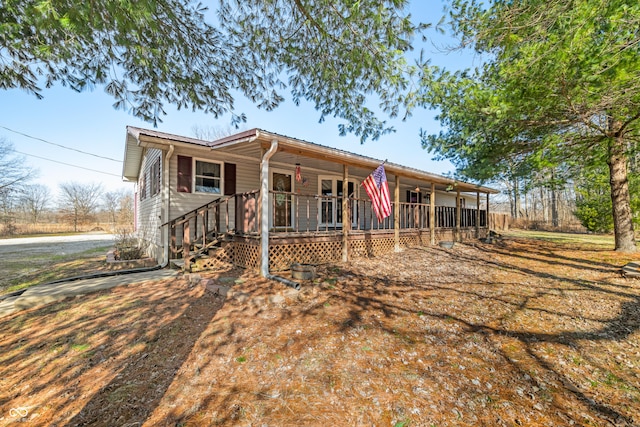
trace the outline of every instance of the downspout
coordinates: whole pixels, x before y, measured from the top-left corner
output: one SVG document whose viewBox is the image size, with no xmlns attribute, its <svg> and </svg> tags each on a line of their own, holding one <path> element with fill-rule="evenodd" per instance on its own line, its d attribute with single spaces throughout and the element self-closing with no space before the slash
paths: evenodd
<svg viewBox="0 0 640 427">
<path fill-rule="evenodd" d="M 269 278 L 269 192 L 269 160 L 276 152 L 278 148 L 278 142 L 275 138 L 271 143 L 271 146 L 267 152 L 263 155 L 261 163 L 261 218 L 260 222 L 261 226 L 260 236 L 261 248 L 261 259 L 260 272 L 262 277 Z"/>
<path fill-rule="evenodd" d="M 164 182 L 163 189 L 165 194 L 163 198 L 165 202 L 164 217 L 161 221 L 164 223 L 168 222 L 170 205 L 170 193 L 171 195 L 170 186 L 170 160 L 173 154 L 175 148 L 173 144 L 170 144 L 169 149 L 165 157 L 165 164 L 163 180 Z M 167 225 L 162 231 L 162 239 L 164 246 L 164 258 L 162 264 L 162 268 L 166 267 L 169 263 L 170 257 L 169 226 Z"/>
</svg>

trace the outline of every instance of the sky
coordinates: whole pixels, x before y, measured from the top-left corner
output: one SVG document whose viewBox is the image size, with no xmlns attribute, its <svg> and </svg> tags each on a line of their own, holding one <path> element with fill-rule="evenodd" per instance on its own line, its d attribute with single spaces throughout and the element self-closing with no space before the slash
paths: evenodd
<svg viewBox="0 0 640 427">
<path fill-rule="evenodd" d="M 97 87 L 92 91 L 77 93 L 68 88 L 58 85 L 42 91 L 43 99 L 39 99 L 23 90 L 0 90 L 0 137 L 10 141 L 18 154 L 23 156 L 26 164 L 37 171 L 32 182 L 46 185 L 55 197 L 60 184 L 70 182 L 99 183 L 106 192 L 124 189 L 133 191 L 133 184 L 122 181 L 122 162 L 124 155 L 126 126 L 140 127 L 185 136 L 193 136 L 193 126 L 228 128 L 231 117 L 227 114 L 216 120 L 210 115 L 189 110 L 179 110 L 167 105 L 167 114 L 156 128 L 125 111 L 113 109 L 114 99 L 105 93 L 103 87 Z M 296 107 L 289 98 L 278 108 L 270 112 L 258 109 L 243 97 L 236 101 L 237 113 L 245 112 L 248 120 L 241 129 L 258 128 L 296 138 L 440 174 L 446 174 L 454 171 L 453 165 L 446 161 L 432 161 L 433 155 L 422 149 L 419 136 L 420 128 L 435 134 L 441 129 L 433 111 L 419 109 L 405 122 L 398 120 L 390 122 L 397 131 L 373 141 L 368 139 L 363 145 L 355 135 L 340 136 L 338 130 L 339 119 L 329 118 L 319 124 L 320 115 L 309 102 Z M 425 53 L 432 57 L 432 63 L 450 68 L 458 68 L 472 65 L 473 59 L 461 53 L 445 54 L 434 46 L 447 42 L 447 38 L 438 38 L 431 31 L 429 41 L 424 45 Z M 442 7 L 431 2 L 413 1 L 412 13 L 417 20 L 437 22 L 442 11 Z"/>
</svg>

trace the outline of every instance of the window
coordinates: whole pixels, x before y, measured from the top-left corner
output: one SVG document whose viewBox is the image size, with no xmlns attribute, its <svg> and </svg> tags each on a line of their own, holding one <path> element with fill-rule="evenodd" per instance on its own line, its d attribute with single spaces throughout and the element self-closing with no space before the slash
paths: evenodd
<svg viewBox="0 0 640 427">
<path fill-rule="evenodd" d="M 158 157 L 151 167 L 150 178 L 150 196 L 156 195 L 156 194 L 160 193 L 161 183 L 160 161 L 160 157 Z"/>
<path fill-rule="evenodd" d="M 139 186 L 140 186 L 139 191 L 139 199 L 143 201 L 146 197 L 147 187 L 147 173 L 143 172 L 142 176 L 140 177 Z"/>
<path fill-rule="evenodd" d="M 321 225 L 336 226 L 342 226 L 342 210 L 343 182 L 341 179 L 330 177 L 321 177 L 319 182 L 320 186 L 319 192 L 323 196 L 319 202 L 320 216 L 320 221 Z M 348 185 L 348 195 L 352 197 L 357 197 L 356 191 L 358 186 L 353 182 L 349 180 Z M 353 202 L 351 209 L 352 221 L 356 218 L 355 212 L 357 209 L 357 203 Z"/>
<path fill-rule="evenodd" d="M 422 202 L 421 197 L 421 193 L 420 193 L 416 191 L 408 190 L 407 193 L 407 202 L 413 204 L 417 204 Z"/>
<path fill-rule="evenodd" d="M 196 159 L 191 158 L 193 157 L 177 155 L 177 185 L 176 190 L 179 192 L 191 193 L 193 187 L 195 192 L 200 192 L 221 195 L 232 195 L 236 192 L 236 165 L 232 163 L 215 162 Z"/>
<path fill-rule="evenodd" d="M 195 160 L 195 173 L 194 177 L 195 181 L 195 191 L 216 194 L 222 194 L 222 190 L 221 185 L 222 181 L 221 170 L 221 164 L 219 163 L 207 162 L 199 160 Z"/>
</svg>

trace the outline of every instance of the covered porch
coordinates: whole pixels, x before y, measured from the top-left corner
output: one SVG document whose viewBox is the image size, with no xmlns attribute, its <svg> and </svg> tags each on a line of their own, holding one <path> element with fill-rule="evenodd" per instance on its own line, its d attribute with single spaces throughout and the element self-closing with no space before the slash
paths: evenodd
<svg viewBox="0 0 640 427">
<path fill-rule="evenodd" d="M 361 198 L 319 195 L 302 195 L 291 192 L 269 191 L 266 198 L 268 217 L 267 258 L 269 271 L 288 270 L 292 263 L 316 264 L 343 261 L 359 257 L 370 257 L 412 246 L 434 245 L 441 241 L 462 241 L 486 236 L 488 232 L 487 212 L 488 197 L 481 203 L 480 193 L 476 194 L 476 206 L 468 208 L 437 205 L 434 197 L 427 203 L 392 201 L 392 215 L 380 221 L 375 217 L 370 200 Z M 199 257 L 205 268 L 211 268 L 220 263 L 230 263 L 241 267 L 259 269 L 263 261 L 262 228 L 263 220 L 261 190 L 256 190 L 215 200 L 165 224 L 170 230 L 171 259 L 189 259 L 195 263 Z M 346 223 L 342 218 L 351 218 Z M 335 220 L 329 221 L 334 214 Z"/>
<path fill-rule="evenodd" d="M 212 157 L 218 155 L 241 161 L 247 173 L 238 175 L 238 186 L 246 188 L 253 183 L 253 190 L 220 197 L 164 224 L 169 230 L 169 259 L 190 259 L 206 255 L 212 268 L 216 262 L 225 262 L 248 268 L 258 268 L 265 277 L 272 271 L 286 270 L 294 263 L 316 264 L 348 260 L 354 257 L 372 256 L 409 246 L 435 244 L 442 240 L 455 241 L 484 237 L 488 230 L 489 194 L 495 190 L 392 163 L 384 163 L 390 191 L 391 215 L 378 221 L 362 182 L 381 164 L 380 160 L 260 130 L 253 130 L 211 143 Z"/>
</svg>

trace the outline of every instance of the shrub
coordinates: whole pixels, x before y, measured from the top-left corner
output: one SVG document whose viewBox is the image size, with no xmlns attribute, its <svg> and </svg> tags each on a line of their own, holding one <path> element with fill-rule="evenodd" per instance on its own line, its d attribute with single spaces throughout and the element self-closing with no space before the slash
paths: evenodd
<svg viewBox="0 0 640 427">
<path fill-rule="evenodd" d="M 133 233 L 127 230 L 120 229 L 115 232 L 115 256 L 116 260 L 134 260 L 144 258 L 146 254 L 146 247 L 143 245 L 141 240 L 136 237 Z"/>
</svg>

